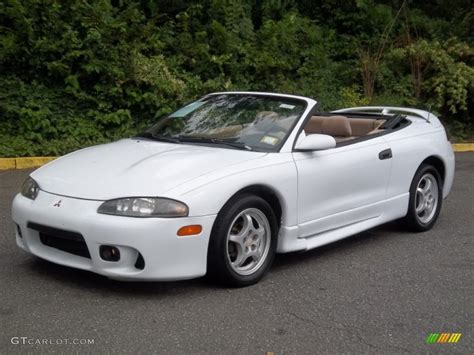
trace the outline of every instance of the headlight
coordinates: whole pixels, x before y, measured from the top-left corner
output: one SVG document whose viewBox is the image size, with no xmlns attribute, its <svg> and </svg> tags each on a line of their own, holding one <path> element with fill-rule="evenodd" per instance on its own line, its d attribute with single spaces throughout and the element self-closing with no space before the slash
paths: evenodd
<svg viewBox="0 0 474 355">
<path fill-rule="evenodd" d="M 166 218 L 173 217 L 184 217 L 188 215 L 188 207 L 183 203 L 175 200 L 164 198 L 142 197 L 132 197 L 130 198 L 124 198 L 106 201 L 98 209 L 98 213 L 123 216 L 136 217 L 162 217 Z"/>
<path fill-rule="evenodd" d="M 30 177 L 28 177 L 25 181 L 22 186 L 21 193 L 23 196 L 33 200 L 37 197 L 39 190 L 40 190 L 38 184 Z"/>
</svg>

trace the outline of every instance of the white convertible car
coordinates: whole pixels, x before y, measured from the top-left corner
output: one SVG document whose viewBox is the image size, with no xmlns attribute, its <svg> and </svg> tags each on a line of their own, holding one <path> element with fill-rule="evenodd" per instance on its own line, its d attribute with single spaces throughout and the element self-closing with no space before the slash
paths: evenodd
<svg viewBox="0 0 474 355">
<path fill-rule="evenodd" d="M 13 202 L 13 219 L 16 224 L 16 243 L 27 252 L 55 263 L 90 271 L 120 280 L 173 280 L 194 278 L 209 274 L 219 281 L 234 286 L 243 286 L 255 283 L 269 270 L 276 253 L 308 250 L 349 236 L 389 221 L 400 219 L 414 231 L 428 231 L 437 220 L 443 199 L 450 193 L 454 172 L 454 155 L 443 126 L 435 115 L 417 109 L 389 107 L 356 107 L 321 114 L 315 100 L 299 96 L 251 92 L 224 92 L 210 94 L 157 121 L 153 127 L 136 137 L 80 150 L 62 157 L 33 172 Z"/>
</svg>

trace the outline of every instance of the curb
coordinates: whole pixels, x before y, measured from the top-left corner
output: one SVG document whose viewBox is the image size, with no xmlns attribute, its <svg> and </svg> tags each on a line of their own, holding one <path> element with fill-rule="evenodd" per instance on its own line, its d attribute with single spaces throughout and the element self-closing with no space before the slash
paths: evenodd
<svg viewBox="0 0 474 355">
<path fill-rule="evenodd" d="M 57 158 L 58 157 L 19 157 L 17 158 L 0 158 L 0 170 L 23 169 L 39 167 Z M 452 145 L 454 152 L 470 152 L 474 151 L 474 143 L 456 143 Z"/>
<path fill-rule="evenodd" d="M 43 165 L 57 158 L 55 157 L 20 157 L 18 158 L 0 158 L 0 170 L 17 169 L 24 169 L 38 167 Z"/>
<path fill-rule="evenodd" d="M 467 152 L 474 151 L 474 143 L 454 143 L 452 145 L 454 152 Z"/>
</svg>

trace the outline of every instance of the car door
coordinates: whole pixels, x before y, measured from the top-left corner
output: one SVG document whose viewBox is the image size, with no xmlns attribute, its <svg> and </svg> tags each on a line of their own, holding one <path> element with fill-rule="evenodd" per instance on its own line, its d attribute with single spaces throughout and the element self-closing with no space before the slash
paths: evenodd
<svg viewBox="0 0 474 355">
<path fill-rule="evenodd" d="M 391 171 L 391 149 L 381 136 L 331 149 L 307 152 L 294 152 L 293 156 L 298 174 L 298 215 L 299 237 L 307 237 L 376 217 L 382 213 L 382 202 L 385 198 L 388 183 Z"/>
</svg>

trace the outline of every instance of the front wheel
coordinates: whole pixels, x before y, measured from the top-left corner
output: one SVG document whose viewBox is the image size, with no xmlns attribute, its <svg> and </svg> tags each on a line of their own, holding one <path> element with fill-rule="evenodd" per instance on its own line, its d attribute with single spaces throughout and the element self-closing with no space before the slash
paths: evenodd
<svg viewBox="0 0 474 355">
<path fill-rule="evenodd" d="M 433 166 L 423 164 L 418 170 L 412 182 L 410 189 L 410 193 L 409 206 L 407 215 L 403 220 L 410 229 L 417 232 L 422 232 L 431 229 L 435 223 L 439 215 L 442 203 L 442 180 L 438 172 Z"/>
<path fill-rule="evenodd" d="M 211 234 L 208 255 L 208 274 L 222 283 L 232 286 L 247 286 L 258 282 L 270 268 L 276 252 L 278 229 L 278 224 L 274 213 L 270 205 L 263 199 L 257 196 L 247 194 L 234 197 L 226 204 L 218 215 Z"/>
</svg>

